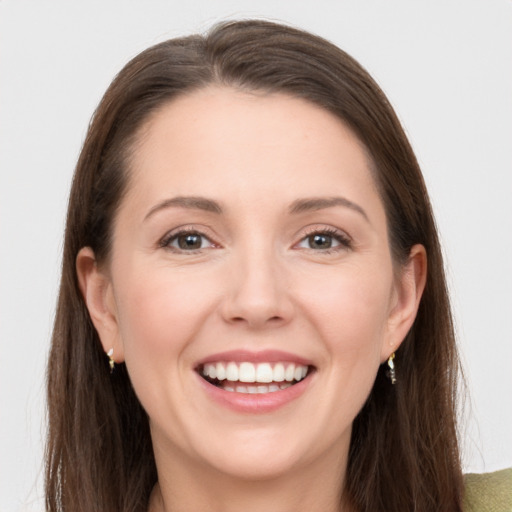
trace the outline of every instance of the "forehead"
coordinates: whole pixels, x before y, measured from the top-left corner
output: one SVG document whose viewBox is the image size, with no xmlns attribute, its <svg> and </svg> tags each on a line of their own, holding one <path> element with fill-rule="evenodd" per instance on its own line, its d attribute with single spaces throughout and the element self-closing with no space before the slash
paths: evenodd
<svg viewBox="0 0 512 512">
<path fill-rule="evenodd" d="M 245 149 L 297 144 L 307 142 L 303 147 L 296 146 L 296 150 L 306 150 L 323 141 L 326 146 L 330 143 L 340 144 L 345 140 L 344 149 L 349 145 L 359 148 L 362 157 L 365 152 L 364 146 L 343 121 L 327 110 L 309 101 L 281 93 L 266 93 L 258 91 L 247 91 L 230 87 L 210 86 L 178 97 L 160 107 L 148 120 L 139 131 L 139 145 L 154 146 L 163 141 L 178 144 L 196 142 L 198 147 L 209 143 L 226 144 L 221 149 L 225 152 L 230 151 L 229 142 L 244 143 Z"/>
<path fill-rule="evenodd" d="M 225 87 L 209 87 L 180 97 L 166 104 L 150 117 L 140 131 L 131 163 L 131 184 L 128 192 L 153 196 L 202 194 L 214 197 L 220 195 L 231 199 L 243 196 L 245 200 L 260 202 L 263 196 L 278 196 L 281 201 L 293 201 L 297 195 L 320 196 L 339 194 L 350 195 L 359 200 L 379 199 L 370 169 L 370 161 L 362 144 L 349 128 L 333 114 L 307 101 L 278 93 L 267 94 L 247 92 Z"/>
</svg>

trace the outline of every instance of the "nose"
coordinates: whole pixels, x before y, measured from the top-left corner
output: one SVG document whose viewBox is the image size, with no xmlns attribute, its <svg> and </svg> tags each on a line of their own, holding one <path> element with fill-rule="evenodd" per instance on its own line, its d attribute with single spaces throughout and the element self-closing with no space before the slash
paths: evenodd
<svg viewBox="0 0 512 512">
<path fill-rule="evenodd" d="M 237 258 L 230 270 L 221 309 L 224 320 L 230 323 L 244 325 L 252 329 L 259 329 L 274 326 L 274 327 L 287 324 L 293 316 L 293 303 L 286 277 L 286 273 L 277 260 L 269 255 L 264 255 L 260 253 L 245 257 Z"/>
</svg>

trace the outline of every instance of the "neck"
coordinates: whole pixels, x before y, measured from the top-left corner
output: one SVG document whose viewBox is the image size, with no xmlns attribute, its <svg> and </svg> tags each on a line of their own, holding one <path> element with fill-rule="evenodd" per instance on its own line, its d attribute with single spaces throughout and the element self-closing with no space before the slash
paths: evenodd
<svg viewBox="0 0 512 512">
<path fill-rule="evenodd" d="M 165 465 L 164 461 L 157 461 L 159 480 L 153 491 L 148 512 L 169 512 L 179 510 L 194 510 L 200 512 L 266 512 L 334 512 L 349 511 L 348 507 L 342 505 L 342 496 L 346 457 L 335 456 L 328 453 L 320 460 L 281 475 L 270 477 L 266 479 L 252 479 L 238 478 L 204 467 L 187 467 L 187 464 L 180 464 L 179 471 Z"/>
</svg>

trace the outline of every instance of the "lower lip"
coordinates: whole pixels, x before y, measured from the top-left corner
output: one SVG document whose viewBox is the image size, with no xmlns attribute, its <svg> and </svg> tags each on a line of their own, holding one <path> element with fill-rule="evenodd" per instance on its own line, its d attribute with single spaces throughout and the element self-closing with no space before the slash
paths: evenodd
<svg viewBox="0 0 512 512">
<path fill-rule="evenodd" d="M 285 389 L 267 393 L 259 393 L 255 394 L 226 391 L 208 382 L 199 375 L 197 377 L 208 396 L 216 402 L 236 412 L 242 413 L 263 414 L 275 411 L 295 400 L 301 396 L 310 384 L 312 376 L 311 374 L 299 382 Z"/>
</svg>

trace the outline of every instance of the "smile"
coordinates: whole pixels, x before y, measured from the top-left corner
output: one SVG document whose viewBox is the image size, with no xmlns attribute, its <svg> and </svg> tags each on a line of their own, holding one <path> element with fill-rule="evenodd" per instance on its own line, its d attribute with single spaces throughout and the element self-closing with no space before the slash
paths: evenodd
<svg viewBox="0 0 512 512">
<path fill-rule="evenodd" d="M 265 394 L 280 391 L 288 388 L 303 380 L 309 374 L 310 366 L 286 362 L 262 362 L 258 363 L 229 361 L 225 362 L 206 363 L 198 369 L 200 375 L 211 384 L 228 392 L 252 394 Z"/>
</svg>

